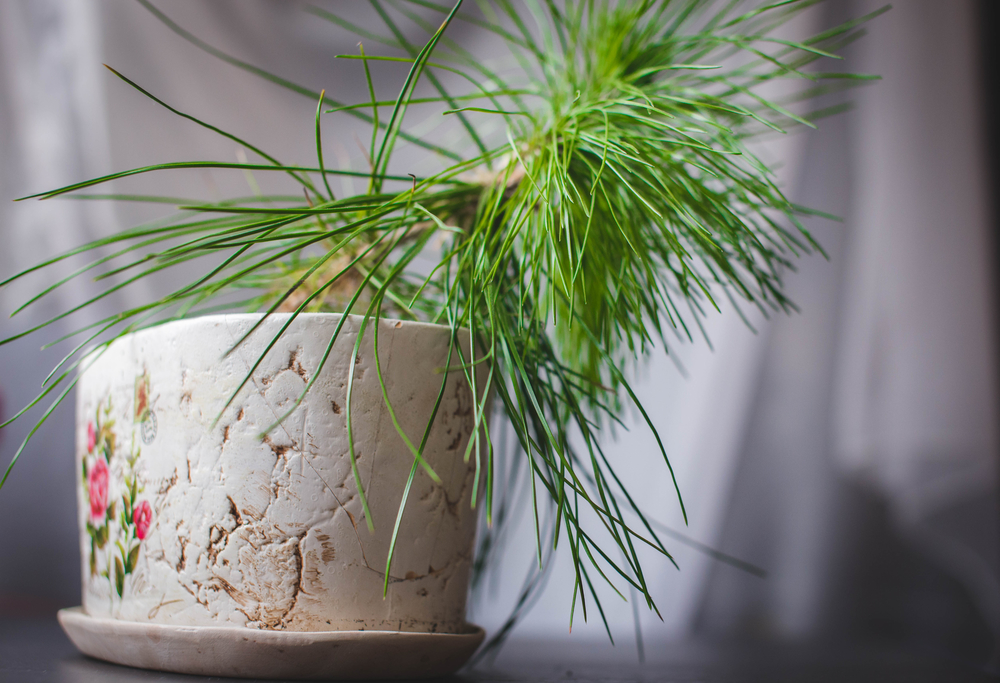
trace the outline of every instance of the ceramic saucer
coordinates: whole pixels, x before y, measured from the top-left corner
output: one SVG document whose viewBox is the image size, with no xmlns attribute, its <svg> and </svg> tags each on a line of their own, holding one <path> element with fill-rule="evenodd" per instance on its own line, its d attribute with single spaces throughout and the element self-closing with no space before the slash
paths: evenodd
<svg viewBox="0 0 1000 683">
<path fill-rule="evenodd" d="M 484 630 L 471 624 L 469 632 L 460 634 L 383 631 L 350 631 L 304 632 L 258 630 L 234 627 L 186 626 L 131 622 L 90 616 L 78 607 L 58 611 L 59 622 L 75 646 L 86 655 L 121 665 L 188 674 L 232 677 L 340 680 L 365 680 L 439 677 L 452 673 L 466 663 L 484 639 Z"/>
</svg>

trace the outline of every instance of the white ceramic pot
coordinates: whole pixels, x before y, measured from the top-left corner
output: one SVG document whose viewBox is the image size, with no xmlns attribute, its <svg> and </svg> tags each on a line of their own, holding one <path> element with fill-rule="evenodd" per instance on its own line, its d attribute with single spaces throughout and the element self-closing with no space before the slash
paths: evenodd
<svg viewBox="0 0 1000 683">
<path fill-rule="evenodd" d="M 389 541 L 414 458 L 386 408 L 375 363 L 372 323 L 362 339 L 356 365 L 348 367 L 362 318 L 349 316 L 325 365 L 301 405 L 263 438 L 261 432 L 288 411 L 311 379 L 342 316 L 334 314 L 302 314 L 290 326 L 228 408 L 222 407 L 288 316 L 274 315 L 228 357 L 225 352 L 260 318 L 255 315 L 212 316 L 171 323 L 126 336 L 112 344 L 79 378 L 77 406 L 77 456 L 84 612 L 91 617 L 188 627 L 232 627 L 278 631 L 381 631 L 469 633 L 464 615 L 477 513 L 469 505 L 475 480 L 475 457 L 462 461 L 476 422 L 472 393 L 461 370 L 448 372 L 446 386 L 424 453 L 442 483 L 437 483 L 419 466 L 407 501 L 384 599 L 383 584 Z M 379 323 L 379 355 L 383 379 L 400 428 L 414 445 L 419 443 L 444 379 L 450 332 L 443 326 L 385 320 Z M 354 373 L 351 420 L 357 466 L 375 530 L 368 530 L 349 454 L 346 393 L 350 371 Z"/>
</svg>

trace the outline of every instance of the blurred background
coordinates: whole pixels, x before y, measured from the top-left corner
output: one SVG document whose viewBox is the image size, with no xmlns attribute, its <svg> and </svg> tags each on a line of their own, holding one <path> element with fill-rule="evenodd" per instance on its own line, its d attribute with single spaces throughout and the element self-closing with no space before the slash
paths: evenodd
<svg viewBox="0 0 1000 683">
<path fill-rule="evenodd" d="M 651 581 L 664 620 L 609 593 L 605 607 L 619 656 L 680 639 L 876 643 L 928 650 L 996 667 L 1000 640 L 1000 533 L 998 415 L 997 165 L 1000 61 L 991 47 L 1000 26 L 1000 7 L 991 0 L 907 0 L 874 21 L 835 70 L 881 74 L 882 82 L 851 92 L 852 110 L 821 122 L 820 129 L 760 142 L 760 153 L 775 164 L 792 201 L 843 217 L 843 222 L 814 219 L 807 224 L 830 257 L 807 257 L 788 278 L 788 291 L 802 313 L 744 324 L 731 310 L 708 319 L 709 339 L 677 350 L 684 372 L 656 354 L 639 368 L 638 393 L 666 440 L 688 507 L 691 523 L 684 529 L 665 473 L 654 467 L 653 437 L 641 429 L 619 430 L 607 451 L 662 526 L 684 534 L 673 542 L 680 571 L 650 555 Z M 241 159 L 234 144 L 171 114 L 102 69 L 106 62 L 168 103 L 278 153 L 285 163 L 312 162 L 314 102 L 238 69 L 179 35 L 186 29 L 198 41 L 343 101 L 368 99 L 362 66 L 333 57 L 357 51 L 357 36 L 306 12 L 304 3 L 272 0 L 173 0 L 159 3 L 173 27 L 133 0 L 0 0 L 0 278 L 79 244 L 161 214 L 156 206 L 88 201 L 10 202 L 14 198 L 118 170 L 167 161 Z M 0 495 L 0 616 L 48 613 L 80 602 L 71 401 L 64 403 L 36 435 Z M 39 352 L 39 344 L 150 296 L 177 281 L 176 273 L 118 293 L 43 336 L 30 336 L 0 347 L 0 417 L 6 419 L 28 402 L 67 346 Z M 572 583 L 567 560 L 559 557 L 513 637 L 612 649 L 598 619 L 568 625 Z M 514 606 L 535 553 L 529 515 L 512 521 L 501 558 L 476 592 L 470 618 L 495 631 Z M 17 334 L 95 295 L 98 286 L 88 280 L 9 320 L 7 315 L 46 282 L 45 277 L 0 290 L 0 338 Z M 118 182 L 114 191 L 219 197 L 248 191 L 242 175 L 208 171 Z M 351 119 L 328 116 L 323 121 L 327 151 L 341 168 L 365 168 L 355 139 L 368 134 Z M 805 36 L 882 6 L 872 0 L 837 0 L 817 5 L 791 28 Z M 451 36 L 490 60 L 501 48 L 471 25 L 455 24 Z M 29 419 L 0 430 L 0 464 L 5 467 L 34 422 Z M 378 23 L 369 5 L 344 1 L 315 3 L 367 27 Z M 394 64 L 372 65 L 380 96 L 391 97 L 405 74 Z M 766 574 L 714 559 L 706 545 L 763 570 Z M 401 169 L 419 174 L 424 158 L 403 153 Z M 417 24 L 404 27 L 415 43 L 427 35 Z"/>
</svg>

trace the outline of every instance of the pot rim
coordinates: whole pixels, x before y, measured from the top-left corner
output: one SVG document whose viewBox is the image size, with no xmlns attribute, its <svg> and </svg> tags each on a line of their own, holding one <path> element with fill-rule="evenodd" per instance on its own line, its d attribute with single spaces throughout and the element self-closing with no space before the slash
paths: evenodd
<svg viewBox="0 0 1000 683">
<path fill-rule="evenodd" d="M 170 327 L 202 323 L 211 324 L 229 321 L 258 320 L 266 315 L 263 313 L 216 313 L 205 315 L 199 315 L 156 323 L 131 331 L 85 349 L 81 357 L 84 364 L 78 369 L 78 373 L 82 373 L 108 348 L 124 340 L 147 334 L 152 334 Z M 383 316 L 377 320 L 405 329 L 430 329 L 440 333 L 454 329 L 446 325 L 416 320 L 408 320 Z M 346 314 L 337 312 L 302 312 L 295 316 L 296 320 L 338 320 Z M 293 313 L 287 312 L 273 312 L 266 317 L 282 320 L 292 317 Z M 365 316 L 352 313 L 347 316 L 354 319 L 358 327 Z M 457 331 L 459 335 L 470 336 L 470 330 L 466 327 L 458 327 Z M 263 331 L 259 328 L 251 337 L 257 336 Z M 290 328 L 283 331 L 282 336 L 290 332 Z"/>
<path fill-rule="evenodd" d="M 216 313 L 205 315 L 198 315 L 152 324 L 129 333 L 122 337 L 152 329 L 178 324 L 201 322 L 223 322 L 229 320 L 257 320 L 264 317 L 266 313 Z M 381 316 L 377 320 L 389 323 L 401 323 L 401 326 L 416 328 L 422 327 L 440 330 L 452 330 L 451 326 L 423 321 Z M 294 319 L 331 319 L 340 320 L 345 314 L 338 312 L 302 312 L 296 315 Z M 266 316 L 269 318 L 286 320 L 294 314 L 290 312 L 275 312 Z M 346 315 L 360 323 L 366 316 L 354 313 Z M 468 327 L 458 327 L 458 332 L 468 332 Z M 375 316 L 370 316 L 370 322 L 375 320 Z"/>
<path fill-rule="evenodd" d="M 236 322 L 244 320 L 258 320 L 264 317 L 265 313 L 215 313 L 206 315 L 199 315 L 154 323 L 110 339 L 105 343 L 110 344 L 120 340 L 178 325 L 205 323 L 219 323 L 229 321 Z M 390 323 L 395 327 L 415 329 L 427 328 L 437 331 L 444 331 L 454 329 L 446 325 L 416 320 L 411 320 L 381 316 L 378 321 Z M 296 320 L 325 319 L 339 320 L 346 314 L 329 312 L 302 312 L 295 316 Z M 294 314 L 287 312 L 275 312 L 266 317 L 284 321 Z M 362 315 L 352 313 L 346 315 L 359 325 L 364 318 Z M 465 326 L 457 328 L 457 333 L 468 335 L 471 331 Z M 84 356 L 90 355 L 102 345 L 98 344 L 86 350 Z M 369 324 L 375 319 L 372 315 Z M 254 332 L 255 337 L 261 330 Z"/>
</svg>

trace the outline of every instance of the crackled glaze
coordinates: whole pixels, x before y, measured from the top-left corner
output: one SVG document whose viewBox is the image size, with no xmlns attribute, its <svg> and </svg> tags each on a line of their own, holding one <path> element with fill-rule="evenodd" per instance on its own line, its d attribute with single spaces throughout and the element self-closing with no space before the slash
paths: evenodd
<svg viewBox="0 0 1000 683">
<path fill-rule="evenodd" d="M 287 317 L 275 315 L 230 355 L 225 354 L 259 317 L 246 315 L 215 316 L 172 323 L 124 337 L 97 356 L 79 379 L 77 406 L 77 448 L 84 610 L 94 616 L 177 625 L 228 625 L 297 631 L 378 630 L 462 632 L 476 516 L 470 505 L 476 459 L 462 460 L 476 423 L 472 393 L 461 370 L 450 372 L 425 450 L 426 460 L 443 481 L 438 485 L 419 467 L 407 500 L 385 598 L 382 589 L 389 540 L 413 457 L 385 406 L 375 362 L 372 324 L 364 335 L 355 364 L 349 368 L 361 318 L 349 317 L 327 362 L 302 403 L 262 440 L 260 433 L 291 408 L 317 368 L 341 316 L 311 313 L 295 320 L 227 409 L 223 406 Z M 450 331 L 439 326 L 383 320 L 379 324 L 379 357 L 384 383 L 399 425 L 413 443 L 419 443 L 444 378 Z M 351 416 L 356 462 L 376 530 L 368 531 L 349 456 L 346 394 L 350 370 L 354 372 Z"/>
</svg>

